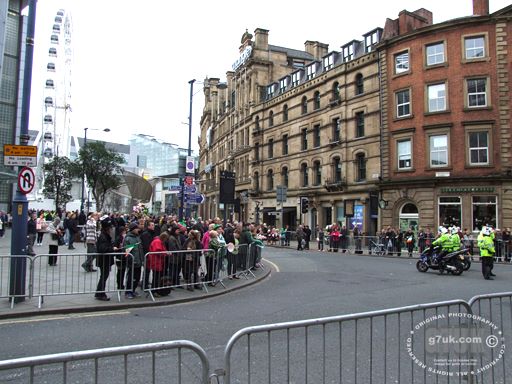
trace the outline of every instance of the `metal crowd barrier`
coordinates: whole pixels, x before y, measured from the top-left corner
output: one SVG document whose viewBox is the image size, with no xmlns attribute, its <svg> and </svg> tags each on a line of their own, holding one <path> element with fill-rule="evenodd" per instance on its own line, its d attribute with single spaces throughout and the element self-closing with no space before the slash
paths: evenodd
<svg viewBox="0 0 512 384">
<path fill-rule="evenodd" d="M 63 382 L 97 383 L 100 377 L 103 382 L 170 382 L 173 363 L 177 365 L 177 383 L 219 383 L 223 377 L 225 383 L 341 383 L 345 384 L 430 383 L 506 383 L 512 372 L 511 355 L 505 353 L 507 343 L 512 337 L 512 292 L 476 296 L 468 301 L 454 300 L 353 314 L 249 327 L 235 333 L 225 346 L 223 367 L 210 374 L 209 361 L 203 349 L 193 342 L 179 341 L 129 346 L 0 361 L 0 380 L 17 378 L 56 383 Z M 453 330 L 458 330 L 457 336 L 470 337 L 472 342 L 485 341 L 487 348 L 464 347 L 461 340 L 447 348 L 440 342 L 441 336 L 452 335 Z M 191 350 L 200 359 L 201 369 L 194 369 L 182 349 Z M 178 348 L 178 354 L 156 353 Z M 93 360 L 91 364 L 79 362 L 84 360 Z M 194 375 L 200 371 L 201 375 L 194 381 Z M 432 341 L 438 339 L 438 345 L 433 346 Z M 19 371 L 28 368 L 28 374 Z"/>
<path fill-rule="evenodd" d="M 12 309 L 14 305 L 16 297 L 22 297 L 29 296 L 30 290 L 30 281 L 32 261 L 32 257 L 22 255 L 18 256 L 8 255 L 0 255 L 0 298 L 8 298 Z M 14 290 L 11 288 L 18 285 L 17 278 L 22 278 L 23 275 L 25 278 L 25 295 L 20 294 L 18 295 L 13 294 Z M 19 271 L 18 268 L 24 268 L 26 271 Z M 24 258 L 26 262 L 22 262 Z"/>
<path fill-rule="evenodd" d="M 97 273 L 85 273 L 81 266 L 86 260 L 89 255 L 104 257 L 104 254 L 99 253 L 91 254 L 84 253 L 76 254 L 40 254 L 32 258 L 31 291 L 30 297 L 38 297 L 38 307 L 42 308 L 45 296 L 88 294 L 116 292 L 120 302 L 120 293 L 126 291 L 124 281 L 129 278 L 133 278 L 133 258 L 126 258 L 124 253 L 112 253 L 111 255 L 123 260 L 123 269 L 119 271 L 120 266 L 118 262 L 111 266 L 108 281 L 107 279 L 104 291 L 96 291 L 100 275 L 99 267 Z M 121 281 L 118 281 L 117 277 L 118 271 L 122 272 Z M 132 271 L 131 277 L 126 275 L 128 270 Z M 56 257 L 55 261 L 50 259 Z"/>
<path fill-rule="evenodd" d="M 478 355 L 479 366 L 489 368 L 476 375 L 478 383 L 505 383 L 510 380 L 512 361 L 512 354 L 510 351 L 512 340 L 512 292 L 506 293 L 499 293 L 480 295 L 473 297 L 468 302 L 472 310 L 473 314 L 491 322 L 495 328 L 491 327 L 493 335 L 498 342 L 497 346 L 491 349 L 491 353 Z M 500 356 L 501 351 L 506 352 Z"/>
<path fill-rule="evenodd" d="M 0 255 L 0 298 L 9 298 L 13 309 L 16 297 L 38 298 L 38 307 L 42 308 L 45 297 L 51 296 L 105 293 L 115 293 L 121 302 L 121 293 L 128 291 L 127 280 L 134 280 L 134 260 L 123 253 L 112 253 L 116 260 L 111 269 L 104 290 L 96 291 L 100 275 L 100 267 L 96 273 L 85 273 L 81 267 L 89 255 L 103 256 L 103 254 L 74 253 L 70 254 L 40 254 L 35 257 Z M 209 286 L 221 285 L 225 288 L 225 279 L 242 277 L 248 279 L 250 275 L 256 277 L 252 270 L 261 260 L 261 247 L 256 245 L 238 245 L 237 254 L 230 254 L 225 246 L 217 251 L 210 250 L 178 251 L 146 254 L 141 269 L 141 289 L 147 293 L 154 302 L 155 297 L 168 295 L 171 289 L 178 287 L 193 289 L 200 288 L 207 292 Z M 26 259 L 26 269 L 25 294 L 12 295 L 10 291 L 11 273 L 16 277 L 20 275 L 11 265 L 14 259 Z M 147 260 L 150 255 L 164 256 L 164 271 L 149 270 Z M 192 260 L 187 259 L 187 255 L 192 256 Z M 13 264 L 16 268 L 20 263 Z"/>
<path fill-rule="evenodd" d="M 208 384 L 209 361 L 203 348 L 191 341 L 167 341 L 161 342 L 55 354 L 34 357 L 22 358 L 0 361 L 1 382 L 27 382 L 31 383 L 42 382 L 55 384 L 60 383 L 139 383 L 159 383 L 167 382 Z"/>
<path fill-rule="evenodd" d="M 469 313 L 470 309 L 469 305 L 460 299 L 444 302 L 418 305 L 356 314 L 250 327 L 240 330 L 231 337 L 225 349 L 224 371 L 219 371 L 219 376 L 225 376 L 225 383 L 289 383 L 293 382 L 320 383 L 340 382 L 344 383 L 393 383 L 398 382 L 411 383 L 424 382 L 435 374 L 423 369 L 410 358 L 406 343 L 402 341 L 408 338 L 415 326 L 427 318 L 436 316 L 438 325 L 460 324 L 461 319 L 449 319 L 448 314 L 453 309 L 459 312 Z M 414 353 L 422 361 L 427 361 L 424 342 L 419 338 L 415 340 Z M 425 327 L 419 333 L 424 336 Z"/>
<path fill-rule="evenodd" d="M 249 274 L 256 278 L 251 269 L 256 265 L 256 261 L 261 257 L 261 247 L 243 244 L 236 249 L 236 254 L 230 253 L 225 245 L 217 251 L 209 249 L 169 251 L 161 252 L 148 252 L 144 259 L 144 265 L 147 269 L 143 274 L 143 287 L 153 301 L 158 297 L 170 295 L 171 290 L 179 287 L 190 290 L 201 289 L 208 293 L 208 287 L 219 284 L 226 288 L 224 281 L 228 279 L 243 277 L 247 279 Z"/>
</svg>

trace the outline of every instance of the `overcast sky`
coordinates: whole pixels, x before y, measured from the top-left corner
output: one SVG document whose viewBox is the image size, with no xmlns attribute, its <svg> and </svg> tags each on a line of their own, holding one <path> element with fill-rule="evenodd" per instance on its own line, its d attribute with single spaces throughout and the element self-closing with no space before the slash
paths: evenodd
<svg viewBox="0 0 512 384">
<path fill-rule="evenodd" d="M 231 0 L 183 1 L 178 3 L 168 0 L 138 1 L 130 0 L 38 0 L 36 34 L 30 127 L 40 127 L 42 116 L 42 95 L 46 73 L 49 43 L 54 17 L 59 8 L 63 8 L 72 14 L 73 26 L 72 38 L 74 53 L 72 95 L 72 126 L 78 136 L 83 137 L 83 127 L 94 129 L 110 128 L 110 133 L 88 131 L 88 138 L 126 143 L 132 133 L 148 134 L 186 148 L 188 144 L 188 130 L 187 126 L 189 111 L 189 80 L 194 79 L 198 81 L 194 87 L 192 146 L 196 150 L 200 118 L 204 103 L 201 82 L 207 77 L 217 77 L 225 81 L 225 75 L 239 55 L 240 38 L 247 28 L 252 34 L 257 27 L 269 30 L 269 44 L 303 50 L 306 39 L 329 44 L 329 50 L 338 50 L 341 45 L 353 39 L 361 39 L 361 35 L 376 27 L 383 27 L 387 17 L 395 19 L 403 8 L 412 11 L 423 7 L 433 12 L 435 23 L 472 14 L 472 0 L 386 0 L 333 1 L 317 3 L 267 0 L 248 2 Z M 510 0 L 490 0 L 490 13 L 510 4 Z"/>
</svg>

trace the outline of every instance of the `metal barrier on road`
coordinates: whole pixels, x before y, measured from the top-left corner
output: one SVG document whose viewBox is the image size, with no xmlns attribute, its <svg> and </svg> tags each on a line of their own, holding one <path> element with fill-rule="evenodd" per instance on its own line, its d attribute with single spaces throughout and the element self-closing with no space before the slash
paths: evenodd
<svg viewBox="0 0 512 384">
<path fill-rule="evenodd" d="M 210 373 L 209 360 L 201 347 L 190 341 L 178 341 L 121 347 L 0 361 L 0 381 L 16 383 L 28 377 L 32 383 L 36 377 L 42 381 L 56 383 L 61 375 L 63 382 L 97 383 L 100 376 L 103 382 L 114 382 L 118 379 L 134 382 L 156 382 L 163 374 L 168 383 L 169 366 L 177 364 L 177 382 L 221 383 L 222 378 L 224 383 L 341 383 L 345 384 L 428 383 L 505 383 L 512 372 L 511 356 L 503 354 L 506 340 L 512 340 L 512 292 L 475 296 L 468 301 L 455 300 L 338 316 L 249 327 L 239 331 L 230 338 L 224 350 L 224 366 Z M 201 360 L 201 368 L 192 368 L 181 348 L 192 350 Z M 177 348 L 179 354 L 159 356 L 156 352 Z M 121 356 L 122 360 L 112 360 L 100 365 L 100 359 Z M 92 359 L 94 365 L 79 365 L 77 361 Z M 136 368 L 131 369 L 130 354 L 137 360 Z M 18 370 L 28 368 L 28 375 Z M 457 337 L 453 345 L 449 336 Z M 152 353 L 147 360 L 144 353 Z"/>
<path fill-rule="evenodd" d="M 61 383 L 97 383 L 101 382 L 118 383 L 139 382 L 137 383 L 175 382 L 179 384 L 197 383 L 208 384 L 209 362 L 205 352 L 199 345 L 190 341 L 167 341 L 163 342 L 63 353 L 0 361 L 0 382 L 19 383 L 45 382 L 54 384 Z"/>
<path fill-rule="evenodd" d="M 468 303 L 461 300 L 418 305 L 393 309 L 268 325 L 245 328 L 233 335 L 226 346 L 224 365 L 225 383 L 243 382 L 252 383 L 288 383 L 292 382 L 321 383 L 339 382 L 346 383 L 393 383 L 398 382 L 415 383 L 434 375 L 418 365 L 410 356 L 405 342 L 416 324 L 420 324 L 424 319 L 435 316 L 438 324 L 460 324 L 461 319 L 450 319 L 448 315 L 451 309 L 466 313 L 470 310 Z M 414 349 L 414 355 L 423 361 L 427 361 L 424 344 L 417 340 Z"/>
<path fill-rule="evenodd" d="M 495 347 L 488 349 L 486 353 L 482 353 L 478 356 L 480 367 L 487 367 L 487 369 L 482 371 L 477 374 L 477 383 L 506 383 L 511 374 L 512 360 L 512 354 L 510 350 L 512 347 L 512 292 L 507 292 L 475 296 L 468 301 L 475 316 L 474 323 L 483 325 L 486 321 L 492 323 L 484 328 L 490 331 L 486 336 L 486 342 L 494 340 L 497 343 Z"/>
</svg>

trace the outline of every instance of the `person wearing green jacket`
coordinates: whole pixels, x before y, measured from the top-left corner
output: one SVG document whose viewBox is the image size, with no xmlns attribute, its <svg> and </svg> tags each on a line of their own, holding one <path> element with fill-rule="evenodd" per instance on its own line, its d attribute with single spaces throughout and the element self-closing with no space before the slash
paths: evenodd
<svg viewBox="0 0 512 384">
<path fill-rule="evenodd" d="M 491 235 L 491 229 L 488 227 L 484 227 L 481 232 L 481 236 L 478 237 L 478 245 L 480 249 L 481 262 L 482 266 L 482 272 L 484 279 L 489 280 L 493 280 L 493 276 L 496 276 L 492 273 L 495 250 L 493 239 Z"/>
<path fill-rule="evenodd" d="M 459 234 L 459 229 L 457 226 L 453 226 L 451 229 L 450 241 L 451 243 L 451 252 L 457 251 L 460 250 L 461 246 L 461 242 Z"/>
<path fill-rule="evenodd" d="M 431 253 L 433 247 L 440 246 L 441 248 L 441 252 L 439 252 L 437 259 L 440 259 L 447 254 L 452 251 L 452 244 L 450 235 L 447 230 L 448 229 L 443 226 L 438 227 L 438 232 L 440 235 L 437 239 L 432 242 L 432 244 Z M 436 258 L 434 261 L 437 262 Z"/>
</svg>

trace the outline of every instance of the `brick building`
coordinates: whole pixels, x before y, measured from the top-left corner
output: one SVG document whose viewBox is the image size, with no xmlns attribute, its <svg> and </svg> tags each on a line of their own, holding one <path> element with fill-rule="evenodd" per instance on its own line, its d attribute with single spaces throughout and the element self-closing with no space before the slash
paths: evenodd
<svg viewBox="0 0 512 384">
<path fill-rule="evenodd" d="M 351 228 L 356 224 L 365 232 L 373 234 L 382 226 L 435 228 L 439 225 L 454 225 L 475 230 L 486 224 L 501 227 L 512 226 L 512 165 L 509 78 L 512 67 L 507 47 L 511 45 L 511 5 L 489 15 L 489 0 L 473 0 L 474 15 L 435 24 L 429 10 L 402 11 L 396 20 L 386 20 L 384 27 L 371 30 L 360 40 L 351 40 L 332 52 L 325 43 L 306 41 L 304 51 L 269 44 L 269 31 L 262 29 L 243 34 L 239 50 L 240 56 L 226 76 L 226 82 L 216 78 L 205 79 L 205 105 L 201 122 L 200 155 L 200 183 L 207 202 L 200 208 L 203 217 L 230 215 L 233 205 L 226 210 L 219 203 L 219 172 L 226 170 L 235 172 L 235 195 L 241 203 L 237 219 L 294 227 L 299 223 L 326 225 L 337 221 Z M 277 186 L 287 186 L 287 195 L 283 204 L 276 201 Z M 298 203 L 300 196 L 309 198 L 309 211 L 302 215 Z"/>
<path fill-rule="evenodd" d="M 435 228 L 439 225 L 455 225 L 477 231 L 484 223 L 499 227 L 512 227 L 512 164 L 509 81 L 511 69 L 511 56 L 507 49 L 512 43 L 512 5 L 489 15 L 489 0 L 473 0 L 473 16 L 459 18 L 432 25 L 432 13 L 423 9 L 412 12 L 402 11 L 396 20 L 387 20 L 379 49 L 382 72 L 381 80 L 382 98 L 382 138 L 383 144 L 381 197 L 381 225 L 405 228 L 410 226 Z"/>
</svg>

